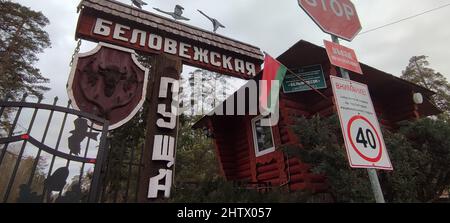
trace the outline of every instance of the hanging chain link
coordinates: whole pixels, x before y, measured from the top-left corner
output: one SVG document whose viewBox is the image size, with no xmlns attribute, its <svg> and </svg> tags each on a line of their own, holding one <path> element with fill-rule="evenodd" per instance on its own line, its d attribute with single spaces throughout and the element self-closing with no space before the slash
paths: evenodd
<svg viewBox="0 0 450 223">
<path fill-rule="evenodd" d="M 81 39 L 79 39 L 77 43 L 77 45 L 72 56 L 71 62 L 70 63 L 70 67 L 72 67 L 74 60 L 76 56 L 79 52 L 80 51 L 80 47 L 82 43 Z"/>
</svg>

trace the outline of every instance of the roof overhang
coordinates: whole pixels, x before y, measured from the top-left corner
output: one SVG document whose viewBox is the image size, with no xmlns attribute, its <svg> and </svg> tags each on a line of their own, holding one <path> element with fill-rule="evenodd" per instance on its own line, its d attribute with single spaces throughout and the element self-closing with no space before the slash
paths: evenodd
<svg viewBox="0 0 450 223">
<path fill-rule="evenodd" d="M 436 93 L 418 85 L 402 79 L 393 75 L 372 67 L 366 64 L 360 63 L 364 75 L 350 72 L 350 76 L 352 80 L 362 83 L 367 84 L 369 87 L 372 97 L 390 98 L 398 92 L 410 92 L 412 101 L 412 93 L 421 93 L 425 99 L 423 104 L 419 108 L 420 116 L 428 116 L 438 114 L 442 112 L 429 100 Z M 300 40 L 276 59 L 289 68 L 296 68 L 316 64 L 329 64 L 328 57 L 325 48 L 316 45 L 306 41 Z M 196 123 L 192 128 L 201 128 L 207 126 L 207 119 L 210 117 L 214 117 L 211 112 L 209 115 L 205 116 Z M 261 79 L 262 71 L 253 79 L 256 80 Z M 229 97 L 235 97 L 238 91 L 240 91 L 246 86 L 244 86 Z M 216 110 L 224 108 L 222 104 L 214 109 Z M 312 93 L 304 93 L 307 94 L 314 94 Z"/>
</svg>

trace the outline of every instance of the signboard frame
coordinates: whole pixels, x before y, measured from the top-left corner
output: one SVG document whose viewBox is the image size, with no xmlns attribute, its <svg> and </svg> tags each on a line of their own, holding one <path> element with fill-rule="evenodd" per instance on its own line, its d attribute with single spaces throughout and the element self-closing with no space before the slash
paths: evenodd
<svg viewBox="0 0 450 223">
<path fill-rule="evenodd" d="M 338 67 L 344 68 L 344 69 L 352 71 L 359 74 L 363 74 L 362 69 L 356 55 L 355 51 L 353 49 L 325 40 L 324 41 L 324 45 L 326 49 L 327 54 L 331 64 Z"/>
<path fill-rule="evenodd" d="M 134 50 L 111 44 L 101 42 L 93 49 L 84 53 L 79 53 L 75 55 L 72 67 L 69 76 L 66 88 L 67 93 L 73 107 L 78 110 L 89 113 L 94 112 L 86 109 L 86 107 L 95 106 L 99 106 L 94 104 L 87 104 L 86 101 L 80 101 L 76 99 L 84 98 L 86 94 L 83 88 L 87 86 L 79 86 L 79 80 L 81 79 L 82 67 L 79 66 L 79 62 L 85 58 L 94 56 L 103 49 L 107 49 L 119 51 L 130 57 L 136 67 L 144 74 L 142 84 L 142 89 L 137 89 L 140 94 L 138 103 L 124 105 L 111 110 L 109 113 L 105 113 L 101 115 L 110 115 L 115 114 L 112 116 L 122 117 L 120 121 L 114 122 L 110 120 L 110 125 L 108 126 L 108 130 L 113 130 L 122 126 L 131 120 L 138 112 L 144 104 L 147 94 L 150 70 L 142 65 L 139 61 Z M 115 111 L 124 108 L 128 108 L 129 112 L 126 116 L 120 113 L 116 114 Z M 93 122 L 93 129 L 101 129 L 103 125 Z M 132 110 L 127 107 L 131 105 L 135 106 L 131 106 Z M 92 113 L 99 116 L 99 113 L 94 113 Z"/>
<path fill-rule="evenodd" d="M 307 0 L 298 0 L 299 5 L 306 13 L 320 28 L 323 32 L 339 37 L 348 41 L 352 41 L 358 34 L 362 29 L 361 23 L 355 7 L 353 3 L 349 0 L 347 2 L 351 4 L 346 7 L 342 8 L 343 3 L 341 2 L 344 0 L 333 0 L 335 4 L 339 4 L 341 16 L 347 18 L 351 15 L 356 19 L 350 24 L 355 23 L 352 25 L 342 25 L 345 20 L 341 20 L 339 16 L 333 16 L 332 9 L 330 0 L 327 1 L 330 3 L 330 9 L 327 4 L 323 2 L 319 4 L 318 0 L 311 2 Z M 313 12 L 312 7 L 320 7 L 320 6 L 328 8 L 327 12 L 330 12 L 327 14 L 322 14 L 318 16 L 317 13 Z M 343 34 L 342 30 L 348 31 L 351 26 L 357 27 L 352 34 Z M 314 4 L 315 2 L 316 6 L 306 5 L 307 4 Z M 327 23 L 334 23 L 330 24 Z"/>
<path fill-rule="evenodd" d="M 114 1 L 104 0 L 83 0 L 80 4 L 82 5 L 74 38 L 79 38 L 95 42 L 104 42 L 135 50 L 140 53 L 154 55 L 168 54 L 180 58 L 184 64 L 238 78 L 245 79 L 250 79 L 260 72 L 264 56 L 259 48 L 246 43 L 241 42 L 173 20 L 168 19 L 149 12 L 138 10 Z"/>
<path fill-rule="evenodd" d="M 313 89 L 305 84 L 302 80 L 300 80 L 292 74 L 286 74 L 286 75 L 282 84 L 283 92 L 284 94 L 303 92 L 308 91 Z M 322 89 L 326 89 L 328 87 L 326 81 L 325 76 L 322 65 L 320 64 L 316 64 L 314 65 L 310 65 L 301 67 L 296 70 L 304 70 L 310 68 L 318 67 L 321 70 L 314 70 L 316 71 L 320 71 L 320 76 L 315 79 L 320 79 L 321 82 L 319 87 L 319 84 L 309 83 L 308 84 L 318 90 Z M 287 90 L 286 83 L 289 77 L 292 77 L 293 81 L 291 82 L 295 82 L 302 83 L 302 87 L 296 86 L 291 88 L 294 90 Z M 307 73 L 314 72 L 312 71 L 305 71 L 301 72 L 295 72 L 300 76 L 307 82 L 309 81 L 308 77 L 305 77 Z M 301 89 L 296 89 L 296 88 L 300 88 Z M 295 69 L 294 72 L 296 71 Z"/>
<path fill-rule="evenodd" d="M 393 167 L 389 157 L 373 105 L 367 85 L 353 81 L 334 76 L 330 76 L 331 83 L 336 107 L 339 119 L 347 153 L 349 163 L 352 168 L 380 169 L 385 170 L 393 170 Z M 360 124 L 366 122 L 365 126 L 370 126 L 365 130 L 368 145 L 375 145 L 371 148 L 376 151 L 374 156 L 370 156 L 361 151 L 355 143 L 353 137 L 356 136 L 357 140 L 360 136 L 365 140 L 364 135 L 360 135 L 360 131 L 356 134 L 352 134 L 353 130 L 352 125 L 361 119 Z M 336 85 L 344 82 L 350 85 L 341 85 L 347 90 L 353 93 L 357 92 L 359 97 L 341 99 L 348 96 L 341 96 L 344 94 L 339 94 Z M 354 108 L 359 106 L 359 110 Z M 360 114 L 364 112 L 366 114 Z M 361 134 L 365 132 L 363 130 Z"/>
</svg>

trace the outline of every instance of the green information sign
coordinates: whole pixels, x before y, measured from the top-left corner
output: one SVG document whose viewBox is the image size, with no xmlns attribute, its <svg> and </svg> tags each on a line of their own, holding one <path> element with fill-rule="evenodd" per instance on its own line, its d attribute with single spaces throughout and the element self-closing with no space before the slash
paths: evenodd
<svg viewBox="0 0 450 223">
<path fill-rule="evenodd" d="M 310 66 L 299 68 L 301 69 L 294 70 L 294 72 L 303 78 L 308 84 L 316 89 L 323 89 L 327 87 L 322 67 L 321 65 L 314 65 Z M 295 75 L 287 73 L 285 77 L 283 83 L 283 93 L 290 93 L 306 91 L 313 90 L 302 81 L 298 79 Z"/>
</svg>

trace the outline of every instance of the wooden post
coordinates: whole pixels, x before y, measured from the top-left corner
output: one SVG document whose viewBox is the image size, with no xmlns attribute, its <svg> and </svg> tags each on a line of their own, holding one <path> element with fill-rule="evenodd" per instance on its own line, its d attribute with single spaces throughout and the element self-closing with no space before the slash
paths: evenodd
<svg viewBox="0 0 450 223">
<path fill-rule="evenodd" d="M 155 57 L 152 62 L 152 66 L 150 76 L 151 80 L 148 86 L 147 95 L 147 99 L 149 102 L 149 108 L 147 117 L 146 136 L 143 154 L 143 164 L 139 181 L 138 203 L 159 202 L 162 200 L 164 192 L 159 190 L 157 199 L 148 199 L 149 187 L 149 182 L 151 178 L 159 175 L 161 169 L 173 171 L 175 163 L 171 166 L 167 160 L 154 160 L 153 155 L 154 145 L 155 139 L 161 139 L 161 144 L 159 145 L 163 147 L 170 144 L 169 140 L 165 141 L 166 137 L 174 140 L 173 147 L 176 147 L 178 119 L 176 114 L 175 117 L 175 127 L 161 127 L 161 122 L 168 123 L 173 122 L 173 116 L 169 117 L 165 114 L 161 114 L 161 110 L 158 112 L 158 106 L 165 105 L 165 112 L 174 113 L 172 105 L 173 100 L 172 96 L 173 84 L 161 83 L 162 78 L 179 81 L 182 70 L 182 63 L 181 59 L 163 54 Z M 166 96 L 161 97 L 161 92 L 167 92 Z M 164 184 L 165 179 L 162 179 L 160 184 Z M 163 138 L 157 138 L 156 135 L 163 136 Z M 173 154 L 175 154 L 175 148 L 173 148 Z"/>
</svg>

